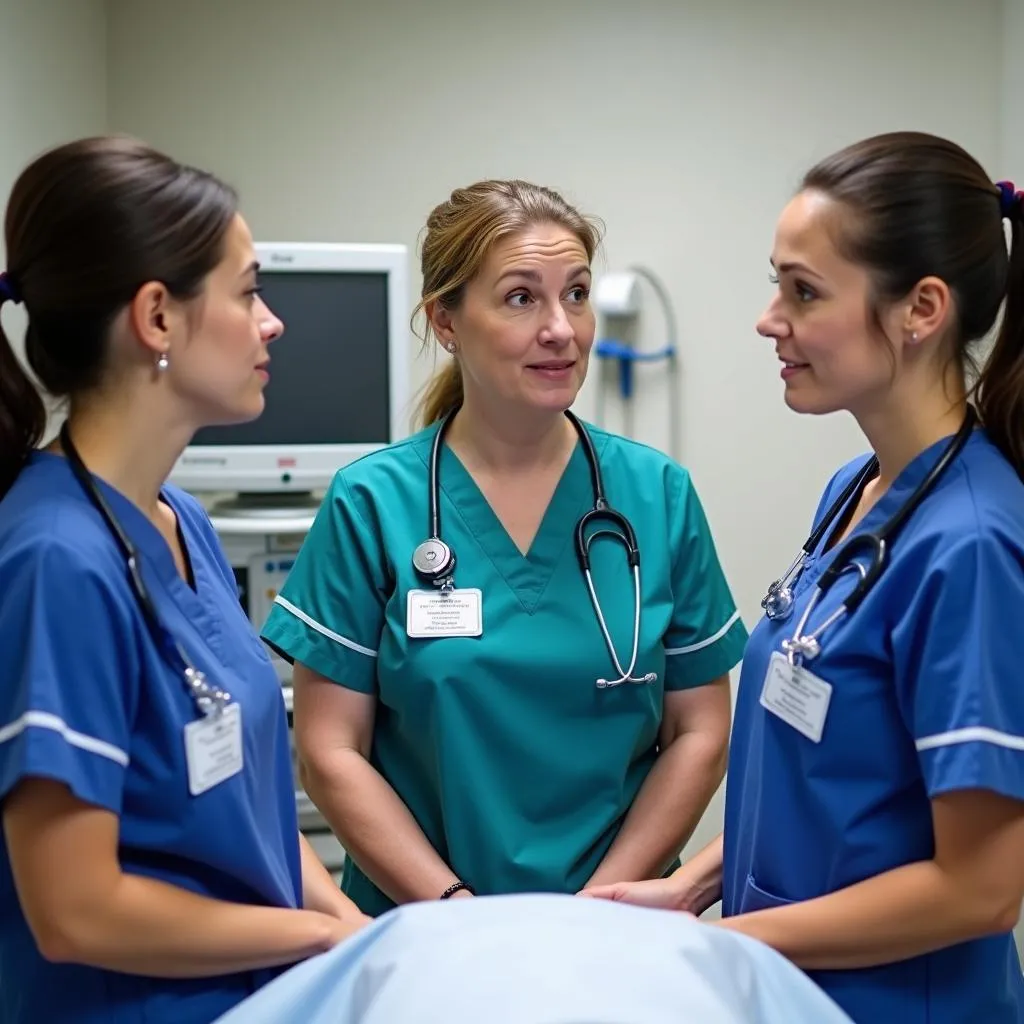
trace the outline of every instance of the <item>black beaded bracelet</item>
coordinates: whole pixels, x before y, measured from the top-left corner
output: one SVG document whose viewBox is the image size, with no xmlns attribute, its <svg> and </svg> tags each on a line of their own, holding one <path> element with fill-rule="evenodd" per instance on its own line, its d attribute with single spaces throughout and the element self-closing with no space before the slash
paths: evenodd
<svg viewBox="0 0 1024 1024">
<path fill-rule="evenodd" d="M 475 897 L 476 893 L 468 883 L 462 881 L 458 881 L 450 886 L 438 897 L 442 900 L 446 900 L 460 890 L 465 890 Z"/>
</svg>

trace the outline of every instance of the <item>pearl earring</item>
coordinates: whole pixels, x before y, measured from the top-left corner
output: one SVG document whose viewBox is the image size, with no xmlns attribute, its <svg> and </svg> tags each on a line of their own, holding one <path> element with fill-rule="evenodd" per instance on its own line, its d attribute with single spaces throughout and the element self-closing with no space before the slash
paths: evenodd
<svg viewBox="0 0 1024 1024">
<path fill-rule="evenodd" d="M 917 332 L 912 332 L 910 340 L 912 345 L 918 343 L 918 336 Z"/>
<path fill-rule="evenodd" d="M 156 362 L 156 368 L 158 372 L 165 372 L 169 366 L 169 361 L 167 353 L 165 352 L 160 354 Z"/>
</svg>

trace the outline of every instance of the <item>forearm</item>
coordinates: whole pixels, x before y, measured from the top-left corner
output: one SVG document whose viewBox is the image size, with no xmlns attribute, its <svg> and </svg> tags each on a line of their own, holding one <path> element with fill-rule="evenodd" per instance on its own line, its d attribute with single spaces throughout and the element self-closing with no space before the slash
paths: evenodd
<svg viewBox="0 0 1024 1024">
<path fill-rule="evenodd" d="M 725 744 L 704 734 L 695 732 L 682 734 L 661 752 L 636 797 L 618 835 L 587 885 L 639 880 L 660 876 L 689 839 L 724 775 L 727 751 Z"/>
<path fill-rule="evenodd" d="M 355 919 L 362 916 L 361 911 L 347 896 L 342 893 L 304 835 L 299 834 L 303 899 L 305 909 L 333 915 L 343 919 Z"/>
<path fill-rule="evenodd" d="M 805 970 L 864 968 L 905 959 L 987 934 L 1011 930 L 1016 919 L 1017 909 L 963 890 L 963 886 L 932 860 L 901 867 L 825 896 L 787 906 L 748 913 L 717 922 L 718 926 L 748 934 L 777 950 Z"/>
<path fill-rule="evenodd" d="M 43 954 L 53 961 L 81 964 L 124 973 L 173 978 L 206 977 L 289 964 L 330 949 L 339 934 L 331 918 L 310 911 L 239 904 L 211 899 L 153 879 L 122 873 L 110 891 L 65 908 L 47 933 L 38 937 Z"/>
<path fill-rule="evenodd" d="M 395 903 L 435 899 L 458 879 L 434 849 L 407 808 L 384 778 L 357 751 L 347 751 L 335 753 L 329 762 L 318 767 L 304 765 L 302 775 L 304 787 L 346 849 L 366 875 Z"/>
<path fill-rule="evenodd" d="M 724 858 L 723 836 L 720 832 L 710 843 L 674 872 L 672 877 L 679 882 L 685 903 L 698 916 L 722 899 L 723 862 Z"/>
</svg>

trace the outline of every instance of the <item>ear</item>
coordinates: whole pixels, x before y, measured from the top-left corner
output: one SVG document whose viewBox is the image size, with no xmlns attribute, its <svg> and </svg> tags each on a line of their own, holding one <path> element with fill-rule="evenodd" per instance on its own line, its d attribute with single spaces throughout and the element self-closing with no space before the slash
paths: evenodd
<svg viewBox="0 0 1024 1024">
<path fill-rule="evenodd" d="M 147 282 L 137 291 L 128 307 L 128 320 L 133 333 L 140 343 L 155 356 L 169 352 L 172 339 L 180 333 L 182 314 L 179 304 L 172 299 L 165 285 L 159 282 Z"/>
<path fill-rule="evenodd" d="M 949 323 L 953 313 L 952 297 L 948 285 L 939 278 L 932 276 L 923 278 L 909 293 L 902 325 L 906 337 L 911 339 L 911 344 L 918 344 L 940 337 Z"/>
<path fill-rule="evenodd" d="M 443 306 L 439 301 L 435 300 L 426 306 L 425 311 L 429 322 L 436 337 L 443 346 L 455 340 L 455 331 L 452 311 Z"/>
</svg>

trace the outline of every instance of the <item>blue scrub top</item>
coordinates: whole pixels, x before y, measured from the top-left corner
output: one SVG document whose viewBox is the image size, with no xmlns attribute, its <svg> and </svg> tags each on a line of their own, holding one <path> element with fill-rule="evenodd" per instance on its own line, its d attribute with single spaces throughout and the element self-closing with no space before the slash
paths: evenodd
<svg viewBox="0 0 1024 1024">
<path fill-rule="evenodd" d="M 947 792 L 977 787 L 1024 800 L 1024 640 L 1024 486 L 984 432 L 978 430 L 895 540 L 885 570 L 861 606 L 820 636 L 822 653 L 804 667 L 833 687 L 821 741 L 813 742 L 759 704 L 770 658 L 794 632 L 819 578 L 841 544 L 825 553 L 823 539 L 796 586 L 793 614 L 782 623 L 763 619 L 752 633 L 742 668 L 728 775 L 725 832 L 724 914 L 733 915 L 815 898 L 934 854 L 930 799 Z M 858 1022 L 912 1024 L 1024 1022 L 1024 979 L 1011 933 L 965 942 L 918 958 L 862 970 L 811 972 L 811 976 Z M 948 438 L 917 456 L 857 526 L 853 534 L 875 530 L 899 508 L 940 457 Z M 822 624 L 852 589 L 856 574 L 848 573 L 816 605 L 804 633 Z M 865 462 L 865 456 L 842 468 L 824 493 L 816 522 Z"/>
<path fill-rule="evenodd" d="M 301 883 L 294 787 L 285 710 L 278 678 L 238 601 L 236 584 L 206 514 L 192 497 L 169 485 L 162 495 L 176 514 L 194 576 L 194 590 L 179 576 L 167 543 L 141 511 L 113 488 L 96 481 L 121 525 L 139 550 L 142 574 L 161 621 L 208 679 L 226 689 L 242 709 L 244 767 L 240 773 L 196 797 L 189 794 L 183 729 L 199 716 L 178 672 L 162 659 L 130 588 L 123 555 L 62 457 L 38 452 L 0 506 L 0 798 L 24 778 L 41 777 L 61 781 L 78 799 L 113 812 L 120 818 L 119 857 L 124 872 L 147 876 L 220 900 L 283 907 L 300 905 Z M 265 971 L 202 979 L 156 979 L 45 961 L 39 953 L 20 906 L 5 843 L 0 859 L 0 1019 L 7 1024 L 58 1022 L 62 1024 L 196 1024 L 216 1019 L 279 972 Z M 74 870 L 73 851 L 68 851 L 66 870 Z"/>
</svg>

